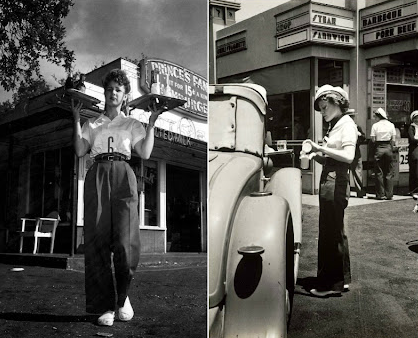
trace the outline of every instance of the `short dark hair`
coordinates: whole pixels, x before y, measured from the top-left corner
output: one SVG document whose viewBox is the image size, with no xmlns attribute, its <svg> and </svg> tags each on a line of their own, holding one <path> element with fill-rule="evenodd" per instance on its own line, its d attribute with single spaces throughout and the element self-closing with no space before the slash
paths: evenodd
<svg viewBox="0 0 418 338">
<path fill-rule="evenodd" d="M 128 94 L 131 90 L 131 88 L 129 80 L 124 70 L 118 69 L 112 69 L 106 76 L 103 82 L 103 85 L 105 89 L 106 89 L 110 82 L 114 81 L 120 85 L 123 85 L 125 88 L 125 93 Z"/>
<path fill-rule="evenodd" d="M 330 103 L 336 105 L 338 105 L 343 113 L 346 113 L 349 106 L 349 101 L 337 93 L 329 93 L 325 95 L 320 97 L 320 100 L 328 101 Z M 319 109 L 316 109 L 316 106 L 315 109 L 319 111 Z M 317 102 L 314 103 L 317 105 Z"/>
</svg>

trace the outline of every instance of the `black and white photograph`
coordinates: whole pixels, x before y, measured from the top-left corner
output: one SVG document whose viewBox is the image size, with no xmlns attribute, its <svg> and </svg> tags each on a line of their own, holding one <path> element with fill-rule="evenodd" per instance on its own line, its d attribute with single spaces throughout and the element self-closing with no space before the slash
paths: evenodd
<svg viewBox="0 0 418 338">
<path fill-rule="evenodd" d="M 418 322 L 418 0 L 19 0 L 0 3 L 0 292 L 0 337 L 241 338 L 415 338 Z"/>
<path fill-rule="evenodd" d="M 249 337 L 328 338 L 415 337 L 418 323 L 418 263 L 417 202 L 418 194 L 416 148 L 418 144 L 418 72 L 417 29 L 418 5 L 417 1 L 341 0 L 263 0 L 220 1 L 209 0 L 209 134 L 208 149 L 209 195 L 208 258 L 209 338 Z"/>
<path fill-rule="evenodd" d="M 207 234 L 208 50 L 208 5 L 206 0 L 63 0 L 3 1 L 0 5 L 0 184 L 2 192 L 0 199 L 0 337 L 179 337 L 207 338 Z"/>
</svg>

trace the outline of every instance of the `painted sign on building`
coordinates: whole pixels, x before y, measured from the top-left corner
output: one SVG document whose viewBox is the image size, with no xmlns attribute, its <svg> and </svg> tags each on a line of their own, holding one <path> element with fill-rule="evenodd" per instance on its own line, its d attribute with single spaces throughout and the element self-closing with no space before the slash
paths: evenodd
<svg viewBox="0 0 418 338">
<path fill-rule="evenodd" d="M 371 69 L 371 94 L 370 92 L 371 99 L 370 105 L 372 112 L 378 108 L 382 108 L 386 110 L 386 69 Z"/>
<path fill-rule="evenodd" d="M 328 31 L 320 29 L 320 30 L 316 29 L 312 29 L 311 36 L 311 40 L 314 41 L 322 43 L 328 43 L 336 45 L 354 45 L 354 35 L 352 34 L 342 32 Z"/>
<path fill-rule="evenodd" d="M 335 31 L 313 28 L 315 27 L 311 27 L 290 34 L 285 36 L 281 36 L 277 38 L 277 50 L 285 49 L 304 43 L 328 44 L 349 47 L 353 47 L 355 43 L 354 42 L 354 34 L 346 32 L 339 31 Z"/>
<path fill-rule="evenodd" d="M 354 47 L 354 21 L 352 12 L 344 9 L 330 9 L 324 6 L 310 3 L 294 12 L 286 13 L 276 16 L 276 27 L 277 49 L 280 51 L 304 44 L 328 44 L 349 47 Z"/>
<path fill-rule="evenodd" d="M 151 84 L 151 77 L 153 73 L 158 74 L 158 78 L 165 87 L 170 86 L 170 96 L 187 101 L 181 108 L 178 108 L 192 112 L 198 116 L 207 118 L 208 107 L 207 102 L 208 98 L 207 93 L 207 80 L 203 77 L 179 65 L 160 59 L 146 59 L 141 61 L 141 88 L 147 92 L 148 92 Z"/>
<path fill-rule="evenodd" d="M 289 18 L 285 17 L 286 18 L 282 18 L 282 16 L 278 16 L 276 19 L 276 34 L 277 36 L 285 34 L 292 30 L 309 24 L 310 23 L 309 16 L 309 12 L 305 12 Z"/>
<path fill-rule="evenodd" d="M 297 45 L 301 43 L 309 41 L 308 40 L 308 31 L 309 30 L 305 29 L 304 30 L 293 33 L 282 37 L 278 37 L 277 40 L 277 49 L 279 50 Z"/>
<path fill-rule="evenodd" d="M 353 30 L 354 28 L 354 22 L 353 18 L 344 17 L 331 14 L 325 14 L 321 12 L 318 12 L 312 11 L 311 16 L 311 24 L 320 26 L 336 28 L 343 29 L 348 29 Z"/>
<path fill-rule="evenodd" d="M 397 139 L 396 144 L 398 148 L 399 156 L 399 172 L 409 172 L 409 160 L 408 156 L 409 150 L 409 142 L 408 138 L 400 138 L 402 139 Z"/>
<path fill-rule="evenodd" d="M 417 2 L 415 1 L 407 3 L 401 0 L 396 1 L 389 1 L 373 6 L 368 7 L 360 11 L 360 25 L 361 29 L 360 36 L 360 45 L 370 45 L 382 43 L 399 38 L 418 34 L 417 25 Z"/>
</svg>

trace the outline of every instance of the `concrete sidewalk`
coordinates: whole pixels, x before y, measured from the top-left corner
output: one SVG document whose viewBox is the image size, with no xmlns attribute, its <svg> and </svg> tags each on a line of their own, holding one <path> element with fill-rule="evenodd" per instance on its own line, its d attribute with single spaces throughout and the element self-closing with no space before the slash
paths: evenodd
<svg viewBox="0 0 418 338">
<path fill-rule="evenodd" d="M 413 198 L 408 195 L 394 195 L 392 200 L 377 200 L 374 194 L 367 194 L 367 198 L 357 198 L 354 192 L 352 192 L 349 200 L 348 207 L 357 206 L 361 206 L 370 204 L 381 203 L 386 203 L 394 201 L 405 200 L 410 199 L 413 204 Z M 319 206 L 319 196 L 315 195 L 303 194 L 302 197 L 302 204 L 305 205 L 315 206 Z"/>
</svg>

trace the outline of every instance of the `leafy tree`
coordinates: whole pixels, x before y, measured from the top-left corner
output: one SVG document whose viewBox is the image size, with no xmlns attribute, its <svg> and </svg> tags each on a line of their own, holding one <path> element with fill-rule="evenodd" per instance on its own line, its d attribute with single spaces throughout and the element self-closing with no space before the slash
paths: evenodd
<svg viewBox="0 0 418 338">
<path fill-rule="evenodd" d="M 62 64 L 68 72 L 74 60 L 74 52 L 67 49 L 63 41 L 65 29 L 61 20 L 68 15 L 70 7 L 74 5 L 73 0 L 1 0 L 0 5 L 0 84 L 7 90 L 14 90 L 20 81 L 28 82 L 29 86 L 32 78 L 42 78 L 40 71 L 40 59 L 44 59 L 57 65 Z"/>
<path fill-rule="evenodd" d="M 8 100 L 4 102 L 0 103 L 0 112 L 5 112 L 13 109 L 20 103 L 27 102 L 30 98 L 34 97 L 51 90 L 50 86 L 46 82 L 44 78 L 37 79 L 31 79 L 27 82 L 21 81 L 19 87 L 15 93 L 13 94 L 12 101 Z"/>
<path fill-rule="evenodd" d="M 7 100 L 5 101 L 0 103 L 0 113 L 4 113 L 5 112 L 13 109 L 14 107 L 13 103 L 9 100 Z"/>
<path fill-rule="evenodd" d="M 25 102 L 29 100 L 30 98 L 34 97 L 51 90 L 50 86 L 46 82 L 44 78 L 40 78 L 38 79 L 32 79 L 27 82 L 21 82 L 17 92 L 13 94 L 13 103 L 15 106 L 19 103 Z"/>
</svg>

